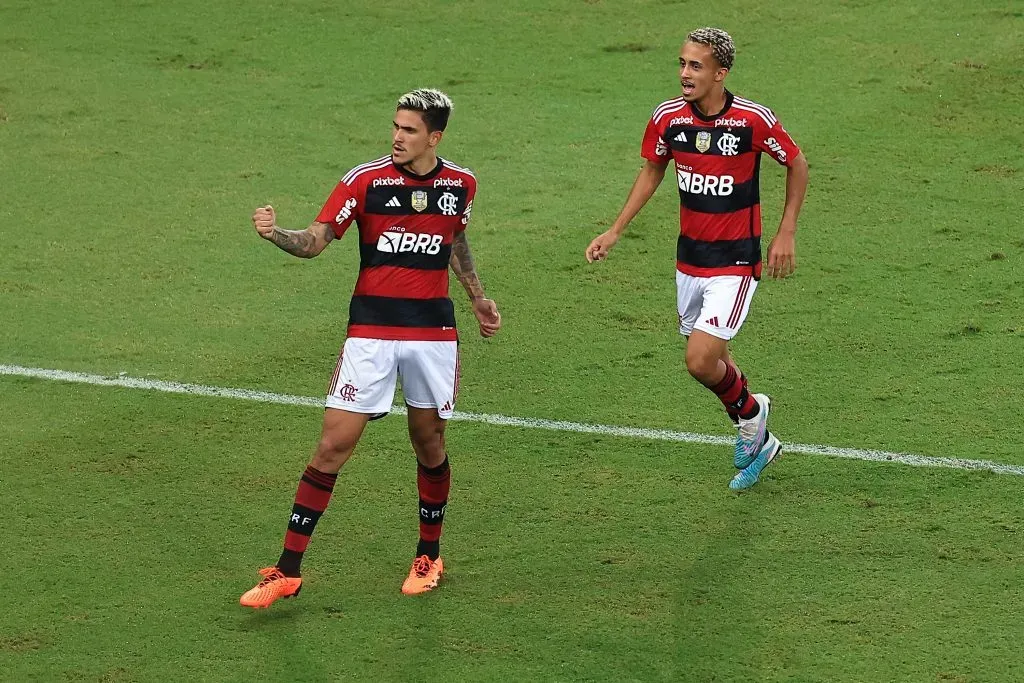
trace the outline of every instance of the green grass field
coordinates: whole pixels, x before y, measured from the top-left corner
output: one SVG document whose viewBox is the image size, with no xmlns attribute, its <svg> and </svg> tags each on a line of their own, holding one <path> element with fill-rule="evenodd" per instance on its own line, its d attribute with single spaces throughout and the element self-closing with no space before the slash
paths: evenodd
<svg viewBox="0 0 1024 683">
<path fill-rule="evenodd" d="M 1024 10 L 1009 0 L 976 3 L 851 0 L 811 7 L 793 0 L 716 5 L 675 2 L 323 2 L 123 3 L 2 0 L 0 21 L 0 363 L 321 396 L 343 337 L 358 256 L 350 235 L 313 261 L 296 260 L 258 239 L 248 219 L 254 206 L 270 202 L 285 227 L 305 227 L 345 170 L 386 153 L 395 98 L 415 86 L 443 87 L 457 103 L 441 153 L 476 172 L 480 185 L 469 235 L 484 282 L 502 310 L 506 326 L 494 341 L 472 337 L 468 306 L 456 296 L 463 331 L 461 411 L 727 435 L 730 431 L 716 399 L 686 376 L 674 305 L 675 190 L 663 186 L 607 262 L 588 267 L 582 250 L 614 218 L 640 164 L 638 143 L 653 106 L 677 94 L 676 52 L 688 29 L 712 23 L 730 30 L 738 45 L 730 89 L 771 106 L 810 159 L 811 184 L 798 238 L 799 273 L 789 281 L 763 281 L 734 352 L 753 383 L 776 398 L 772 429 L 785 441 L 1024 464 L 1015 435 L 1024 355 L 1024 234 L 1020 229 L 1024 150 Z M 236 599 L 277 556 L 296 483 L 318 437 L 319 410 L 0 376 L 0 496 L 6 521 L 0 619 L 0 680 L 327 680 L 1020 681 L 1024 516 L 1019 476 L 789 454 L 747 495 L 730 493 L 731 452 L 726 448 L 456 422 L 449 431 L 454 484 L 443 542 L 447 578 L 436 593 L 410 600 L 397 592 L 416 542 L 415 471 L 401 416 L 374 423 L 345 471 L 307 555 L 304 594 L 261 614 L 241 610 Z M 784 172 L 766 159 L 761 177 L 766 233 L 772 235 L 782 206 Z"/>
</svg>

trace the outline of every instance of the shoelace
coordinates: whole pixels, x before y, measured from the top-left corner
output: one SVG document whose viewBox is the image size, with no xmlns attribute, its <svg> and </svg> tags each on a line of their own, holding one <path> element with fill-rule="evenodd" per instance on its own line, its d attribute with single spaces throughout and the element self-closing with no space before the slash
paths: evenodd
<svg viewBox="0 0 1024 683">
<path fill-rule="evenodd" d="M 422 578 L 428 574 L 432 567 L 432 563 L 426 555 L 415 558 L 413 565 L 413 570 L 417 576 Z"/>
<path fill-rule="evenodd" d="M 741 426 L 739 430 L 740 436 L 746 441 L 751 441 L 757 436 L 757 423 L 753 421 L 753 424 Z"/>
<path fill-rule="evenodd" d="M 258 584 L 257 588 L 262 588 L 275 581 L 285 578 L 285 577 L 281 571 L 275 568 L 275 569 L 268 573 L 262 581 Z"/>
</svg>

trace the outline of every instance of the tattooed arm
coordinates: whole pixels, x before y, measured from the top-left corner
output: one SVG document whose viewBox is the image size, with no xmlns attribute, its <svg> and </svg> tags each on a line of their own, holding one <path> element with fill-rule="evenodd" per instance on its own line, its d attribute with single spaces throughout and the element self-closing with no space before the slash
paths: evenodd
<svg viewBox="0 0 1024 683">
<path fill-rule="evenodd" d="M 270 205 L 257 209 L 252 218 L 255 229 L 263 238 L 272 242 L 284 251 L 301 258 L 312 258 L 320 254 L 335 237 L 332 226 L 324 223 L 314 222 L 304 230 L 286 230 L 279 228 L 276 224 L 276 214 Z"/>
<path fill-rule="evenodd" d="M 450 266 L 468 294 L 472 304 L 473 311 L 479 323 L 481 337 L 493 337 L 501 327 L 501 316 L 494 301 L 485 297 L 483 287 L 477 274 L 465 232 L 456 233 L 453 239 Z"/>
<path fill-rule="evenodd" d="M 483 299 L 485 295 L 479 277 L 476 272 L 465 231 L 456 234 L 453 238 L 450 265 L 455 275 L 465 289 L 471 300 Z"/>
<path fill-rule="evenodd" d="M 304 230 L 284 230 L 275 225 L 267 239 L 275 244 L 284 251 L 301 258 L 311 258 L 320 254 L 335 237 L 332 227 L 324 223 L 314 222 Z"/>
</svg>

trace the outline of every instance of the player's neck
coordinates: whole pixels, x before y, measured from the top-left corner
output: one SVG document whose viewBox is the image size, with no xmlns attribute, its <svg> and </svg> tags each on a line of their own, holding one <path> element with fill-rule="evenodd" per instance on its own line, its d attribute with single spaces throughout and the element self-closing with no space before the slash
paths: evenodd
<svg viewBox="0 0 1024 683">
<path fill-rule="evenodd" d="M 425 176 L 432 172 L 437 166 L 437 157 L 435 153 L 431 151 L 423 155 L 412 160 L 408 163 L 404 165 L 404 169 L 415 175 L 421 176 Z"/>
<path fill-rule="evenodd" d="M 708 118 L 716 116 L 722 113 L 726 106 L 728 98 L 724 88 L 719 88 L 710 92 L 702 98 L 691 103 L 703 117 Z"/>
</svg>

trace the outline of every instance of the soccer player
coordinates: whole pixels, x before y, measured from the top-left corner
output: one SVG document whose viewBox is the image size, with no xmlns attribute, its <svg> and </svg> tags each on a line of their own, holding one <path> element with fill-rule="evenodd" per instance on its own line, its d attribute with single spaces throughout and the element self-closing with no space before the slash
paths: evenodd
<svg viewBox="0 0 1024 683">
<path fill-rule="evenodd" d="M 446 422 L 452 415 L 459 387 L 458 339 L 453 305 L 448 296 L 449 264 L 468 294 L 482 337 L 494 337 L 502 323 L 495 301 L 486 298 L 472 258 L 466 234 L 477 184 L 473 173 L 436 155 L 453 106 L 447 95 L 434 89 L 419 89 L 401 96 L 394 115 L 391 154 L 353 168 L 337 184 L 314 222 L 304 230 L 281 230 L 272 207 L 258 208 L 251 219 L 258 234 L 288 253 L 304 258 L 316 257 L 354 222 L 358 225 L 360 271 L 350 305 L 347 336 L 329 385 L 320 442 L 301 478 L 285 534 L 283 550 L 275 566 L 259 570 L 262 580 L 240 598 L 241 605 L 264 609 L 280 598 L 296 596 L 302 585 L 300 565 L 312 534 L 331 497 L 340 468 L 349 459 L 368 422 L 389 413 L 399 377 L 408 409 L 408 431 L 418 463 L 419 539 L 412 567 L 401 589 L 404 594 L 420 594 L 436 587 L 443 572 L 439 543 L 450 486 L 450 469 L 444 441 Z"/>
<path fill-rule="evenodd" d="M 729 356 L 728 343 L 742 327 L 761 276 L 761 218 L 758 177 L 761 153 L 787 167 L 786 198 L 780 226 L 768 249 L 767 270 L 769 275 L 784 279 L 795 270 L 795 231 L 808 180 L 808 165 L 804 156 L 770 108 L 730 93 L 723 84 L 733 65 L 735 50 L 731 37 L 719 28 L 701 28 L 690 33 L 679 54 L 681 96 L 659 104 L 646 126 L 641 154 L 645 161 L 621 211 L 611 228 L 594 239 L 585 251 L 588 262 L 605 259 L 627 227 L 663 181 L 669 160 L 674 161 L 680 199 L 680 225 L 676 261 L 677 303 L 680 333 L 688 338 L 685 359 L 689 374 L 717 395 L 738 429 L 733 464 L 740 470 L 729 484 L 734 491 L 754 486 L 763 470 L 779 453 L 782 445 L 767 428 L 771 403 L 767 395 L 749 392 L 746 378 Z"/>
</svg>

